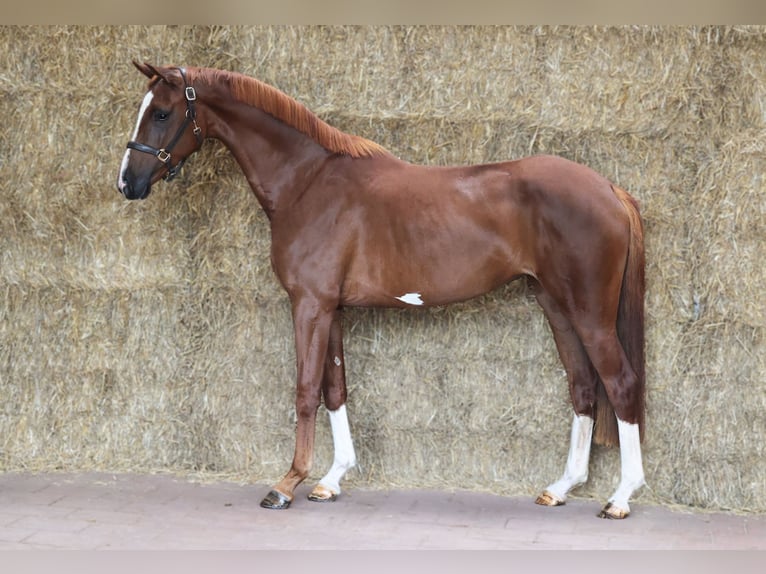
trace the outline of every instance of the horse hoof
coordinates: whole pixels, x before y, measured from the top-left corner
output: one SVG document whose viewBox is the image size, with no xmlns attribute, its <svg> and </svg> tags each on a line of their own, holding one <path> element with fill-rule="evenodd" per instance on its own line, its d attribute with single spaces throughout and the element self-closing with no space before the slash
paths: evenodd
<svg viewBox="0 0 766 574">
<path fill-rule="evenodd" d="M 561 506 L 565 504 L 565 500 L 560 498 L 549 491 L 545 490 L 544 492 L 539 495 L 535 501 L 536 504 L 546 506 L 552 507 L 557 506 Z"/>
<path fill-rule="evenodd" d="M 264 508 L 270 509 L 283 510 L 289 508 L 292 499 L 275 490 L 271 490 L 268 494 L 261 502 L 260 506 Z"/>
<path fill-rule="evenodd" d="M 629 510 L 624 510 L 620 508 L 615 506 L 611 503 L 607 503 L 597 516 L 597 517 L 605 519 L 624 519 L 628 517 L 630 513 Z"/>
<path fill-rule="evenodd" d="M 328 488 L 320 484 L 318 484 L 308 496 L 308 500 L 315 502 L 333 502 L 337 500 L 338 494 L 334 492 Z"/>
</svg>

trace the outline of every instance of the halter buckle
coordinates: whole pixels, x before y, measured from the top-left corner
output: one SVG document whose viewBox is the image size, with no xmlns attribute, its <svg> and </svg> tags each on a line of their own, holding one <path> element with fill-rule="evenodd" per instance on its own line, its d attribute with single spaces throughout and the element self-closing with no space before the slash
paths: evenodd
<svg viewBox="0 0 766 574">
<path fill-rule="evenodd" d="M 163 163 L 167 164 L 169 163 L 171 158 L 171 154 L 169 153 L 164 149 L 160 149 L 157 153 L 157 159 Z"/>
<path fill-rule="evenodd" d="M 185 96 L 187 101 L 191 102 L 196 100 L 196 92 L 193 86 L 187 86 L 185 89 Z"/>
</svg>

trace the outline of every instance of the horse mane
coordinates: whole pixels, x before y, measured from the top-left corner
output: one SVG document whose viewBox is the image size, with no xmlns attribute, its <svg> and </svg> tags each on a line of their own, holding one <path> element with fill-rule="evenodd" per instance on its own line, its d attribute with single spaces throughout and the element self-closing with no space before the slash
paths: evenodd
<svg viewBox="0 0 766 574">
<path fill-rule="evenodd" d="M 202 82 L 212 85 L 221 83 L 227 86 L 233 97 L 238 101 L 256 107 L 311 138 L 327 150 L 334 153 L 359 158 L 389 155 L 388 151 L 380 145 L 364 138 L 346 133 L 326 123 L 301 103 L 274 87 L 254 78 L 237 73 L 219 70 L 199 69 L 188 69 L 189 82 Z"/>
</svg>

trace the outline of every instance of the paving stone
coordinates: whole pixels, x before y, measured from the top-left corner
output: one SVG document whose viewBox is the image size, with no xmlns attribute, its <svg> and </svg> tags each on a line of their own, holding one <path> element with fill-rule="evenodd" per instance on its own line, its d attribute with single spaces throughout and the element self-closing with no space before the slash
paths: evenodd
<svg viewBox="0 0 766 574">
<path fill-rule="evenodd" d="M 89 473 L 46 474 L 0 473 L 0 549 L 153 549 L 176 550 L 203 549 L 493 549 L 766 549 L 766 515 L 739 515 L 728 513 L 708 513 L 632 503 L 632 516 L 622 522 L 596 519 L 600 504 L 594 500 L 570 499 L 564 507 L 548 508 L 535 505 L 530 498 L 507 498 L 489 494 L 468 492 L 346 490 L 336 503 L 316 504 L 305 499 L 311 485 L 301 485 L 289 511 L 272 511 L 259 508 L 260 499 L 270 488 L 266 485 L 243 485 L 226 482 L 200 483 L 164 475 Z"/>
</svg>

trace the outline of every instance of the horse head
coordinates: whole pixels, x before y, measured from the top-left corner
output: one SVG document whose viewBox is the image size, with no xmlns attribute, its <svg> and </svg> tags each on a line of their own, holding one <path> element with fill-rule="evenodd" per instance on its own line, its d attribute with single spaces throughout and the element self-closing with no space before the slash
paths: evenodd
<svg viewBox="0 0 766 574">
<path fill-rule="evenodd" d="M 141 104 L 135 129 L 123 158 L 117 183 L 118 190 L 128 199 L 144 199 L 149 195 L 152 185 L 161 179 L 169 180 L 176 176 L 186 159 L 201 146 L 204 139 L 203 130 L 197 123 L 196 108 L 196 91 L 188 82 L 184 68 L 155 67 L 149 64 L 133 61 L 134 66 L 149 78 L 148 90 Z"/>
</svg>

